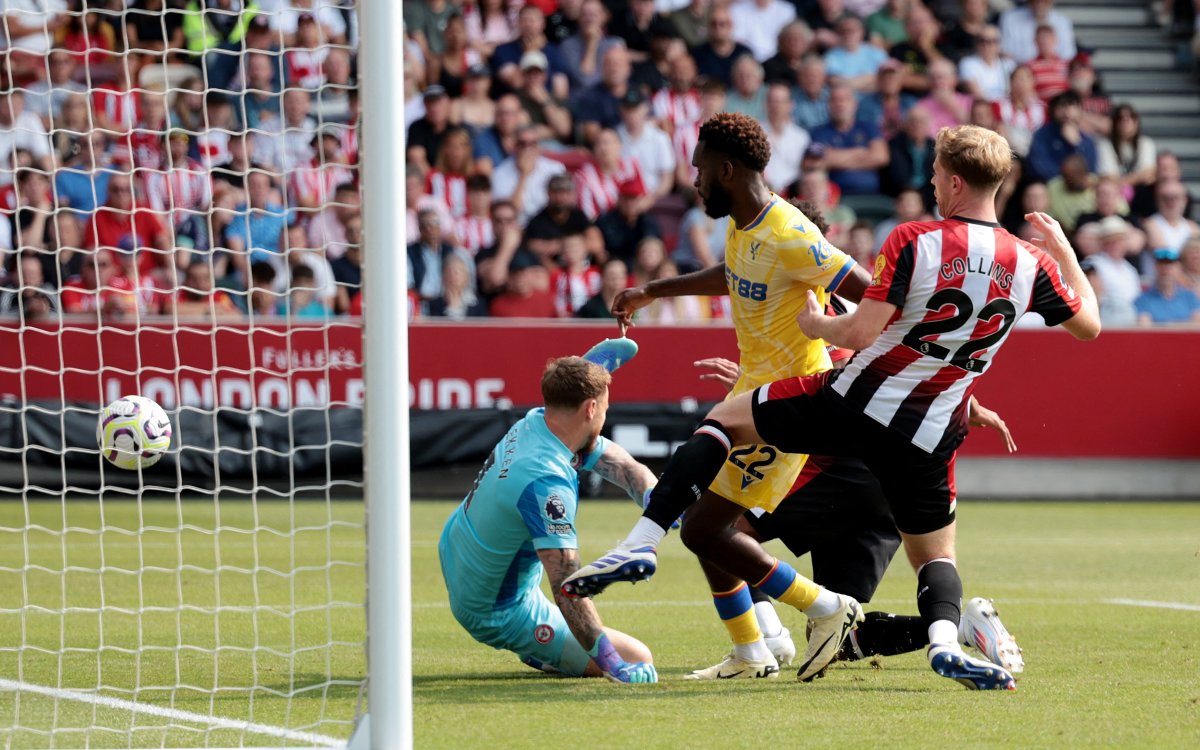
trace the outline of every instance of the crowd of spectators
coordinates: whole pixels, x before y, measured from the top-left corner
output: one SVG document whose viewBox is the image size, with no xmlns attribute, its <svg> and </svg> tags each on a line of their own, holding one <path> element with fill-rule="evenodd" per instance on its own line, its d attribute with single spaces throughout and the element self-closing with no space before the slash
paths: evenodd
<svg viewBox="0 0 1200 750">
<path fill-rule="evenodd" d="M 0 44 L 4 62 L 0 86 L 0 316 L 27 321 L 81 313 L 110 322 L 158 315 L 237 321 L 255 315 L 322 318 L 361 310 L 356 64 L 357 28 L 352 1 L 310 0 L 4 0 Z"/>
<path fill-rule="evenodd" d="M 1200 307 L 1200 241 L 1177 159 L 1142 132 L 1138 111 L 1109 98 L 1069 19 L 1048 0 L 451 0 L 412 0 L 403 4 L 406 179 L 410 311 L 425 317 L 607 317 L 612 298 L 624 287 L 695 270 L 722 261 L 728 220 L 708 218 L 695 192 L 691 160 L 700 122 L 717 111 L 743 111 L 762 122 L 773 147 L 766 180 L 780 196 L 809 199 L 823 208 L 832 241 L 869 265 L 891 227 L 933 215 L 932 138 L 942 126 L 969 122 L 1006 134 L 1018 159 L 997 206 L 1006 228 L 1029 239 L 1024 212 L 1047 209 L 1070 230 L 1101 295 L 1107 324 L 1194 320 Z M 5 74 L 0 92 L 0 246 L 5 252 L 0 314 L 98 313 L 111 319 L 158 314 L 228 318 L 277 314 L 315 318 L 361 312 L 362 221 L 359 211 L 355 13 L 347 0 L 5 0 Z M 726 319 L 727 301 L 716 298 L 656 304 L 639 315 L 663 323 Z"/>
</svg>

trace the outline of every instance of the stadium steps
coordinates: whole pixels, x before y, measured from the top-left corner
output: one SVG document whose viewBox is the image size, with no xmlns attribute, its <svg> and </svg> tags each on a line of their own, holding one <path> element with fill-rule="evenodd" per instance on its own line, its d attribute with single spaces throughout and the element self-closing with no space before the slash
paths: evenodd
<svg viewBox="0 0 1200 750">
<path fill-rule="evenodd" d="M 1054 6 L 1074 22 L 1077 45 L 1085 49 L 1096 49 L 1092 59 L 1108 94 L 1115 103 L 1129 102 L 1141 113 L 1143 131 L 1154 138 L 1159 149 L 1174 151 L 1179 157 L 1185 182 L 1194 195 L 1200 195 L 1200 141 L 1196 128 L 1200 121 L 1200 83 L 1194 74 L 1179 67 L 1179 42 L 1170 38 L 1167 30 L 1156 24 L 1150 3 L 1131 0 L 1058 0 Z"/>
</svg>

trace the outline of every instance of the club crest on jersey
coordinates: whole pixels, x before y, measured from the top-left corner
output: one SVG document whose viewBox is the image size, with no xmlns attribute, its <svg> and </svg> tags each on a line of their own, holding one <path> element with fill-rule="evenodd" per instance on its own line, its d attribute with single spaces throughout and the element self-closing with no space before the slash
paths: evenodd
<svg viewBox="0 0 1200 750">
<path fill-rule="evenodd" d="M 882 282 L 882 277 L 887 265 L 887 260 L 884 254 L 880 253 L 876 260 L 874 268 L 872 283 L 874 285 L 880 285 Z"/>
<path fill-rule="evenodd" d="M 942 264 L 940 271 L 941 277 L 946 280 L 969 273 L 977 273 L 985 275 L 992 279 L 1003 290 L 1007 290 L 1011 287 L 1013 280 L 1013 273 L 991 260 L 969 255 L 965 257 L 959 257 Z"/>
<path fill-rule="evenodd" d="M 556 521 L 565 518 L 566 514 L 565 506 L 561 499 L 554 495 L 550 495 L 545 505 L 545 513 L 548 518 Z"/>
<path fill-rule="evenodd" d="M 538 643 L 543 645 L 547 644 L 553 640 L 555 636 L 555 631 L 550 625 L 544 624 L 539 624 L 534 631 L 534 638 Z"/>
<path fill-rule="evenodd" d="M 756 260 L 758 251 L 761 247 L 761 242 L 753 242 L 753 240 L 750 244 L 750 253 L 752 260 Z"/>
</svg>

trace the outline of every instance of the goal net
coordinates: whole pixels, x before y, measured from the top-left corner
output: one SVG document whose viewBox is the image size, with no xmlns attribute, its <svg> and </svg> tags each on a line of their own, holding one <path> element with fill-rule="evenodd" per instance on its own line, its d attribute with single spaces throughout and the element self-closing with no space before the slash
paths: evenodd
<svg viewBox="0 0 1200 750">
<path fill-rule="evenodd" d="M 0 668 L 0 737 L 6 747 L 331 746 L 343 744 L 352 732 L 365 678 L 361 295 L 355 8 L 351 0 L 188 1 L 9 0 L 2 5 L 0 112 Z M 158 401 L 173 422 L 172 450 L 153 467 L 129 473 L 110 465 L 96 448 L 96 417 L 104 404 L 133 393 Z"/>
</svg>

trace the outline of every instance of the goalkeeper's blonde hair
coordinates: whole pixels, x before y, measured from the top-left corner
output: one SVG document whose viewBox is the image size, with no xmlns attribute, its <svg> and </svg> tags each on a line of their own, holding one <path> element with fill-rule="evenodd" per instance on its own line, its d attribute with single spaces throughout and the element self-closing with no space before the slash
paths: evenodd
<svg viewBox="0 0 1200 750">
<path fill-rule="evenodd" d="M 611 382 L 611 375 L 606 369 L 578 356 L 569 356 L 556 359 L 549 362 L 542 376 L 541 389 L 544 402 L 547 407 L 575 409 L 589 399 L 599 398 Z"/>
</svg>

